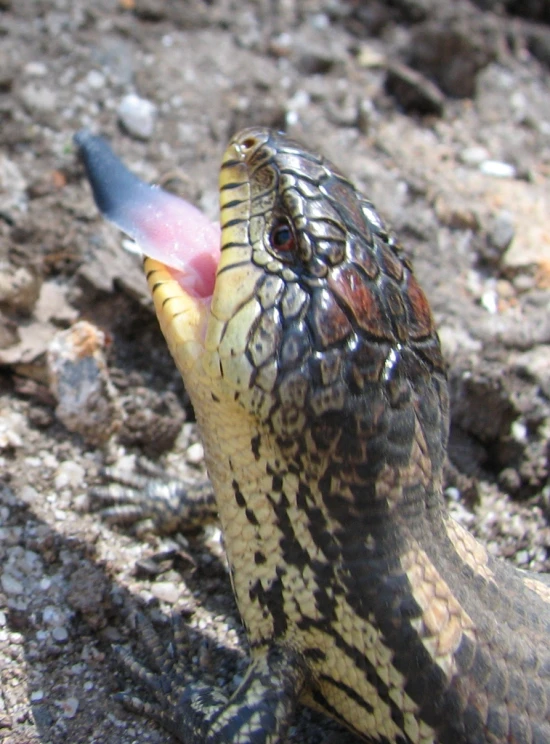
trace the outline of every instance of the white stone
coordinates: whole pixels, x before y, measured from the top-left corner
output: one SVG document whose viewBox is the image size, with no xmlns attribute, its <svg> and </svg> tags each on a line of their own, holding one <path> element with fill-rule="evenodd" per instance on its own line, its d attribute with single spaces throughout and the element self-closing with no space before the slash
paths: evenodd
<svg viewBox="0 0 550 744">
<path fill-rule="evenodd" d="M 129 94 L 123 98 L 118 107 L 118 116 L 121 123 L 129 134 L 137 138 L 147 140 L 152 136 L 154 129 L 156 118 L 156 107 L 151 101 L 142 98 L 134 94 Z"/>
<path fill-rule="evenodd" d="M 62 701 L 58 701 L 58 704 L 63 712 L 63 716 L 70 719 L 74 717 L 78 711 L 79 703 L 78 699 L 73 697 L 69 697 Z"/>
<path fill-rule="evenodd" d="M 489 160 L 489 153 L 484 147 L 478 146 L 473 146 L 463 149 L 459 156 L 461 161 L 466 165 L 475 166 L 479 166 L 483 162 Z"/>
<path fill-rule="evenodd" d="M 83 483 L 85 472 L 83 467 L 73 461 L 67 460 L 60 464 L 55 474 L 54 484 L 55 488 L 59 490 L 67 486 L 76 487 Z"/>
<path fill-rule="evenodd" d="M 479 164 L 480 171 L 485 175 L 487 175 L 499 178 L 516 178 L 517 172 L 513 165 L 501 161 L 491 160 L 486 160 Z"/>
<path fill-rule="evenodd" d="M 204 459 L 204 450 L 203 446 L 201 442 L 197 442 L 189 446 L 186 453 L 186 457 L 187 461 L 191 464 L 196 465 L 200 464 Z"/>
<path fill-rule="evenodd" d="M 64 643 L 68 641 L 69 634 L 66 628 L 62 626 L 53 628 L 52 632 L 52 636 L 56 642 L 60 643 Z"/>
<path fill-rule="evenodd" d="M 169 604 L 174 604 L 180 596 L 180 590 L 173 582 L 165 581 L 159 581 L 161 582 L 156 582 L 152 585 L 151 590 L 152 594 L 158 599 Z"/>
<path fill-rule="evenodd" d="M 106 78 L 100 71 L 94 70 L 90 70 L 86 77 L 86 81 L 89 87 L 96 90 L 99 90 L 105 87 L 106 82 Z"/>
<path fill-rule="evenodd" d="M 24 590 L 22 583 L 10 574 L 8 573 L 3 573 L 0 579 L 0 582 L 5 593 L 11 595 L 15 595 L 22 594 Z"/>
</svg>

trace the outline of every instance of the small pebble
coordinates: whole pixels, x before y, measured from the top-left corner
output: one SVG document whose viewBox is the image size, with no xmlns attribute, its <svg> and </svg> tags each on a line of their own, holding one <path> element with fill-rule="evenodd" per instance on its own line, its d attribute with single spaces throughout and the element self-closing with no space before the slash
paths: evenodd
<svg viewBox="0 0 550 744">
<path fill-rule="evenodd" d="M 76 487 L 82 484 L 85 473 L 84 469 L 78 464 L 72 461 L 64 461 L 59 466 L 55 475 L 54 484 L 56 489 L 59 490 L 67 486 Z"/>
<path fill-rule="evenodd" d="M 495 217 L 488 233 L 488 237 L 491 243 L 497 250 L 502 251 L 506 250 L 513 240 L 515 233 L 515 227 L 513 215 L 507 210 L 501 210 Z"/>
<path fill-rule="evenodd" d="M 493 160 L 486 160 L 479 164 L 480 171 L 485 175 L 501 178 L 516 178 L 517 174 L 516 168 L 512 165 L 504 162 Z"/>
<path fill-rule="evenodd" d="M 91 89 L 99 90 L 104 88 L 106 84 L 106 79 L 104 75 L 99 71 L 95 70 L 90 70 L 86 77 L 86 81 L 88 85 Z"/>
<path fill-rule="evenodd" d="M 204 450 L 203 446 L 201 442 L 197 442 L 189 446 L 186 453 L 186 459 L 190 464 L 197 465 L 201 463 L 204 459 Z"/>
<path fill-rule="evenodd" d="M 298 112 L 294 110 L 286 111 L 285 118 L 286 127 L 290 128 L 297 125 L 300 118 Z"/>
<path fill-rule="evenodd" d="M 530 559 L 529 552 L 526 550 L 521 550 L 516 553 L 515 560 L 515 562 L 519 565 L 523 565 L 528 564 Z"/>
<path fill-rule="evenodd" d="M 46 66 L 43 62 L 31 61 L 24 66 L 23 73 L 30 77 L 44 77 L 48 74 L 48 70 Z"/>
<path fill-rule="evenodd" d="M 67 629 L 61 626 L 53 628 L 52 632 L 52 636 L 55 641 L 59 643 L 64 643 L 68 641 L 69 635 Z"/>
<path fill-rule="evenodd" d="M 45 623 L 51 626 L 60 626 L 64 622 L 64 618 L 61 612 L 55 607 L 51 606 L 46 606 L 43 611 L 43 619 Z"/>
<path fill-rule="evenodd" d="M 526 292 L 533 289 L 535 285 L 535 278 L 528 274 L 519 274 L 511 279 L 514 285 L 514 286 L 518 292 Z"/>
<path fill-rule="evenodd" d="M 58 705 L 59 705 L 62 711 L 64 717 L 69 719 L 74 718 L 78 710 L 79 704 L 79 700 L 73 697 L 69 697 L 62 701 L 58 701 Z"/>
<path fill-rule="evenodd" d="M 380 52 L 366 44 L 361 46 L 356 57 L 357 64 L 361 67 L 366 68 L 382 68 L 386 62 L 386 57 Z"/>
<path fill-rule="evenodd" d="M 498 296 L 495 290 L 491 289 L 484 292 L 483 293 L 480 299 L 481 304 L 488 312 L 492 314 L 496 314 L 498 310 Z"/>
<path fill-rule="evenodd" d="M 22 313 L 26 315 L 31 313 L 34 308 L 39 297 L 42 284 L 42 280 L 36 275 L 36 272 L 24 267 L 17 267 L 9 265 L 6 269 L 0 271 L 0 303 L 4 306 Z"/>
<path fill-rule="evenodd" d="M 535 380 L 545 395 L 550 399 L 550 347 L 547 345 L 539 345 L 525 352 L 516 358 L 515 366 L 520 373 Z M 544 437 L 550 439 L 550 437 L 546 436 Z"/>
<path fill-rule="evenodd" d="M 23 558 L 23 566 L 25 570 L 29 572 L 35 570 L 40 570 L 42 569 L 40 556 L 32 550 L 25 550 Z"/>
<path fill-rule="evenodd" d="M 528 440 L 528 429 L 525 423 L 521 421 L 517 420 L 512 423 L 511 428 L 511 433 L 513 437 L 516 441 L 526 443 Z"/>
<path fill-rule="evenodd" d="M 287 102 L 287 108 L 289 111 L 295 111 L 306 108 L 310 103 L 311 101 L 309 93 L 303 89 L 298 89 L 294 94 Z"/>
<path fill-rule="evenodd" d="M 131 136 L 145 140 L 149 139 L 152 135 L 154 130 L 156 118 L 156 107 L 151 101 L 142 98 L 134 94 L 129 94 L 123 98 L 118 108 L 118 116 L 121 124 Z"/>
<path fill-rule="evenodd" d="M 41 451 L 41 455 L 44 466 L 50 469 L 58 468 L 59 462 L 56 457 L 53 453 L 45 451 Z"/>
<path fill-rule="evenodd" d="M 25 418 L 20 414 L 7 408 L 0 406 L 0 450 L 17 448 L 22 446 L 26 428 Z"/>
<path fill-rule="evenodd" d="M 445 490 L 445 494 L 448 499 L 456 502 L 460 500 L 461 496 L 459 489 L 455 487 L 449 487 Z"/>
<path fill-rule="evenodd" d="M 56 92 L 44 85 L 32 82 L 25 86 L 21 91 L 20 95 L 22 104 L 29 113 L 34 115 L 47 114 L 52 114 L 57 110 L 58 104 L 58 100 Z"/>
<path fill-rule="evenodd" d="M 151 592 L 156 598 L 169 604 L 175 604 L 179 598 L 181 593 L 180 589 L 172 582 L 162 581 L 154 583 L 151 587 Z"/>
<path fill-rule="evenodd" d="M 483 162 L 489 160 L 489 154 L 487 150 L 480 146 L 473 146 L 464 149 L 460 154 L 459 157 L 463 164 L 473 166 L 479 166 Z"/>
<path fill-rule="evenodd" d="M 7 573 L 3 573 L 0 579 L 0 583 L 5 593 L 9 595 L 14 595 L 23 594 L 24 588 L 21 582 L 11 575 Z"/>
<path fill-rule="evenodd" d="M 10 449 L 20 447 L 22 446 L 23 442 L 21 438 L 17 433 L 12 430 L 4 430 L 0 429 L 0 449 Z"/>
</svg>

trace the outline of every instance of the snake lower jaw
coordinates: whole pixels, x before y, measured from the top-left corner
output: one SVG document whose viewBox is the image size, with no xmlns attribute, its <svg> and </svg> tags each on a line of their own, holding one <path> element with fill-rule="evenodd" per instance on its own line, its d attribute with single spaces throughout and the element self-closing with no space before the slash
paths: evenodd
<svg viewBox="0 0 550 744">
<path fill-rule="evenodd" d="M 186 288 L 174 270 L 152 258 L 144 258 L 144 268 L 161 328 L 169 347 L 170 351 L 180 370 L 184 375 L 196 364 L 203 353 L 207 326 L 210 314 L 211 296 L 202 297 L 197 293 Z"/>
<path fill-rule="evenodd" d="M 173 357 L 183 377 L 194 404 L 199 404 L 197 398 L 203 398 L 205 389 L 220 398 L 233 400 L 235 395 L 250 390 L 254 376 L 254 369 L 244 353 L 248 340 L 248 331 L 261 313 L 261 306 L 255 296 L 258 277 L 262 270 L 250 264 L 246 266 L 230 265 L 217 278 L 213 295 L 203 296 L 188 285 L 188 274 L 181 275 L 178 271 L 154 259 L 145 258 L 144 267 L 161 328 Z M 247 302 L 242 301 L 243 294 L 249 298 Z"/>
</svg>

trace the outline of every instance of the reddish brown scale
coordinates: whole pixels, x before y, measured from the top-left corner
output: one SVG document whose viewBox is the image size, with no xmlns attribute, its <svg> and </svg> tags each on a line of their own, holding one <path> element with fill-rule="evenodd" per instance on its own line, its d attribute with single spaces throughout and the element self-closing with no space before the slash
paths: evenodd
<svg viewBox="0 0 550 744">
<path fill-rule="evenodd" d="M 397 256 L 393 253 L 389 247 L 383 245 L 381 252 L 381 261 L 384 271 L 398 282 L 402 281 L 404 273 L 403 265 Z"/>
<path fill-rule="evenodd" d="M 409 274 L 407 281 L 407 286 L 404 295 L 409 306 L 409 317 L 408 321 L 409 335 L 412 339 L 418 339 L 428 337 L 435 333 L 435 328 L 433 319 L 428 301 L 422 289 L 413 275 Z"/>
<path fill-rule="evenodd" d="M 368 250 L 363 241 L 359 240 L 349 239 L 348 246 L 348 250 L 350 259 L 360 266 L 368 279 L 375 280 L 380 273 L 380 267 L 369 249 Z"/>
<path fill-rule="evenodd" d="M 349 266 L 331 273 L 328 278 L 328 285 L 331 290 L 349 309 L 355 318 L 359 327 L 368 333 L 378 338 L 385 339 L 391 341 L 396 339 L 386 316 L 381 310 L 378 297 L 366 284 L 356 267 Z"/>
<path fill-rule="evenodd" d="M 383 290 L 382 289 L 389 316 L 392 318 L 392 324 L 399 341 L 404 343 L 409 339 L 408 315 L 400 287 L 389 280 Z"/>
<path fill-rule="evenodd" d="M 326 348 L 337 343 L 347 337 L 352 331 L 352 326 L 342 309 L 338 305 L 332 294 L 324 290 L 315 294 L 313 301 L 313 317 L 315 334 L 318 341 Z"/>
<path fill-rule="evenodd" d="M 323 191 L 333 200 L 337 212 L 341 214 L 345 221 L 346 226 L 349 232 L 364 236 L 365 230 L 365 217 L 356 196 L 356 192 L 352 185 L 344 179 L 336 176 L 332 178 L 323 185 Z"/>
</svg>

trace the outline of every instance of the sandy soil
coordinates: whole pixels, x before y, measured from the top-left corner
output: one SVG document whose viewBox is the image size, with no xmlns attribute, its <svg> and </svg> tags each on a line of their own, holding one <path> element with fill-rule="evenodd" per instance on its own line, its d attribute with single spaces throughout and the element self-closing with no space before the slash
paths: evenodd
<svg viewBox="0 0 550 744">
<path fill-rule="evenodd" d="M 449 0 L 373 0 L 369 2 L 318 0 L 167 2 L 160 0 L 0 0 L 0 740 L 9 744 L 169 742 L 170 738 L 153 724 L 127 712 L 112 697 L 128 683 L 118 672 L 111 644 L 134 640 L 125 618 L 139 605 L 163 628 L 171 612 L 184 612 L 192 628 L 186 653 L 196 674 L 233 690 L 246 666 L 246 651 L 225 568 L 218 531 L 144 541 L 99 519 L 88 492 L 106 463 L 129 469 L 144 454 L 168 471 L 195 481 L 203 476 L 201 451 L 186 395 L 158 331 L 136 257 L 122 251 L 120 235 L 98 217 L 72 143 L 73 133 L 86 126 L 109 137 L 118 153 L 142 178 L 166 181 L 216 219 L 218 162 L 229 135 L 244 125 L 261 124 L 282 128 L 326 153 L 363 188 L 398 233 L 432 302 L 449 366 L 453 419 L 446 495 L 456 516 L 497 553 L 525 568 L 549 571 L 550 285 L 550 3 Z M 89 321 L 103 408 L 93 411 L 92 424 L 71 432 L 47 377 L 47 352 L 57 334 L 79 320 Z M 293 742 L 344 742 L 346 735 L 305 711 L 290 734 Z"/>
</svg>

